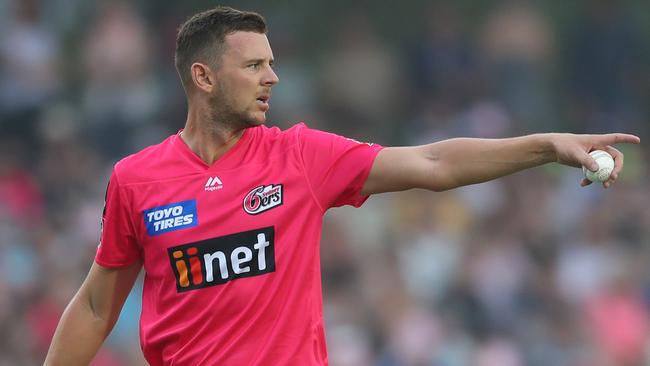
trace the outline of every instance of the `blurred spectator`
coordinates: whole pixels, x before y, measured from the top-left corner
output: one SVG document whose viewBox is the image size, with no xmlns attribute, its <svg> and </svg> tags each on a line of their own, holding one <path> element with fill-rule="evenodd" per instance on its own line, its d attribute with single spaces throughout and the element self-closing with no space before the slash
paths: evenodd
<svg viewBox="0 0 650 366">
<path fill-rule="evenodd" d="M 19 140 L 10 139 L 6 139 L 0 142 L 0 221 L 6 222 L 27 227 L 39 225 L 43 216 L 45 207 L 39 185 L 35 178 L 24 163 L 26 159 L 19 159 L 15 157 L 25 156 L 26 149 L 21 146 Z"/>
<path fill-rule="evenodd" d="M 440 2 L 432 4 L 426 12 L 427 17 L 425 33 L 421 35 L 422 39 L 417 39 L 410 54 L 409 69 L 416 95 L 427 94 L 435 98 L 446 98 L 461 103 L 465 101 L 476 85 L 471 85 L 476 78 L 477 68 L 472 49 L 468 43 L 466 31 L 457 4 L 452 2 Z"/>
<path fill-rule="evenodd" d="M 472 363 L 477 366 L 523 366 L 525 363 L 517 345 L 512 341 L 508 339 L 502 339 L 494 338 L 483 343 L 476 352 L 474 360 Z"/>
<path fill-rule="evenodd" d="M 367 139 L 388 139 L 386 133 L 391 132 L 390 126 L 396 111 L 400 106 L 403 87 L 399 74 L 401 68 L 395 53 L 388 44 L 381 42 L 370 21 L 362 12 L 348 14 L 339 21 L 335 29 L 333 48 L 325 53 L 322 64 L 323 102 L 328 114 L 339 117 L 327 122 L 337 130 L 351 137 L 363 136 Z M 385 126 L 381 129 L 375 128 L 378 125 Z"/>
<path fill-rule="evenodd" d="M 60 86 L 60 82 L 58 70 L 59 64 L 58 39 L 44 26 L 39 1 L 35 0 L 9 1 L 13 16 L 0 26 L 0 112 L 3 116 L 0 120 L 0 132 L 4 134 L 10 133 L 25 136 L 29 142 L 35 133 L 34 118 L 37 114 L 40 107 L 54 96 Z"/>
<path fill-rule="evenodd" d="M 442 329 L 438 320 L 433 314 L 417 307 L 407 305 L 406 307 L 395 313 L 390 324 L 388 351 L 379 365 L 385 366 L 397 365 L 412 366 L 427 365 L 431 364 L 437 351 L 441 344 L 442 339 L 441 334 Z"/>
<path fill-rule="evenodd" d="M 635 28 L 635 24 L 627 13 L 625 3 L 609 0 L 589 1 L 584 17 L 576 23 L 573 40 L 568 49 L 570 57 L 568 75 L 573 99 L 571 107 L 581 131 L 590 132 L 597 132 L 622 129 L 630 130 L 640 117 L 640 90 L 648 87 L 637 84 L 648 73 L 643 71 L 643 55 L 647 50 L 647 42 L 643 43 L 639 38 L 639 33 Z"/>
<path fill-rule="evenodd" d="M 549 68 L 554 52 L 554 41 L 553 32 L 548 21 L 532 1 L 502 1 L 489 16 L 481 32 L 481 45 L 485 62 L 497 96 L 514 115 L 517 125 L 516 133 L 530 133 L 548 129 L 554 122 L 550 101 Z"/>
<path fill-rule="evenodd" d="M 364 334 L 364 330 L 350 325 L 333 325 L 328 328 L 328 353 L 331 354 L 328 361 L 333 365 L 344 366 L 369 366 L 374 364 L 372 350 L 370 344 L 370 340 L 368 336 Z"/>
<path fill-rule="evenodd" d="M 521 311 L 521 297 L 529 274 L 530 266 L 524 252 L 522 243 L 509 236 L 505 230 L 498 228 L 493 228 L 481 232 L 481 236 L 474 239 L 474 253 L 472 253 L 466 268 L 469 278 L 471 290 L 476 296 L 479 304 L 484 309 L 489 326 L 496 330 L 508 330 L 514 328 Z"/>
<path fill-rule="evenodd" d="M 146 131 L 147 125 L 152 122 L 160 105 L 160 98 L 154 73 L 157 65 L 153 60 L 154 44 L 148 33 L 145 22 L 136 12 L 131 3 L 119 1 L 103 3 L 96 17 L 97 20 L 85 39 L 84 52 L 84 67 L 86 84 L 84 94 L 84 105 L 88 118 L 88 127 L 94 142 L 110 157 L 120 156 L 138 146 L 132 140 L 139 127 Z"/>
<path fill-rule="evenodd" d="M 587 317 L 592 335 L 601 354 L 610 365 L 639 365 L 644 363 L 645 351 L 648 338 L 648 311 L 638 293 L 631 289 L 625 278 L 619 278 L 618 281 L 612 282 L 606 290 L 587 305 Z"/>
<path fill-rule="evenodd" d="M 620 273 L 625 265 L 622 260 L 620 243 L 614 242 L 611 236 L 611 227 L 606 212 L 595 212 L 590 215 L 586 215 L 582 224 L 581 237 L 576 240 L 569 241 L 562 246 L 557 261 L 557 286 L 566 300 L 580 306 L 585 304 L 604 291 L 608 283 Z"/>
</svg>

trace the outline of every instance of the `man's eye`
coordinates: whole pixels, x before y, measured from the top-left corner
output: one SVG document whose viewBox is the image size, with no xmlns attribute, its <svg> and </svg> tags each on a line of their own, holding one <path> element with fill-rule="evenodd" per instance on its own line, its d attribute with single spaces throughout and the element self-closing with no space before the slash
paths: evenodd
<svg viewBox="0 0 650 366">
<path fill-rule="evenodd" d="M 254 63 L 256 64 L 251 64 L 247 66 L 247 67 L 251 69 L 255 69 L 259 68 L 259 63 Z"/>
</svg>

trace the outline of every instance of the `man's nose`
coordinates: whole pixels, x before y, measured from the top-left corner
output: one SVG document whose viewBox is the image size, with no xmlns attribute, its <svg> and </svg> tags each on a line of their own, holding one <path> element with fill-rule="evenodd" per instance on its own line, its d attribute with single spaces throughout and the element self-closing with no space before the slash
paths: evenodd
<svg viewBox="0 0 650 366">
<path fill-rule="evenodd" d="M 271 66 L 267 66 L 267 72 L 266 72 L 262 81 L 263 85 L 270 86 L 271 86 L 278 83 L 279 79 L 275 72 Z"/>
</svg>

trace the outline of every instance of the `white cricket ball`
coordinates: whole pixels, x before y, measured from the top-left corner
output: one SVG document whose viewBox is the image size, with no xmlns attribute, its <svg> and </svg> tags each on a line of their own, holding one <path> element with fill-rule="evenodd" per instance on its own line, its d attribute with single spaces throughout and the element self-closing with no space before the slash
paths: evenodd
<svg viewBox="0 0 650 366">
<path fill-rule="evenodd" d="M 594 159 L 600 168 L 596 172 L 592 172 L 592 171 L 583 166 L 583 171 L 586 178 L 592 182 L 603 182 L 608 180 L 614 168 L 614 160 L 612 156 L 605 151 L 601 150 L 595 150 L 589 153 Z"/>
</svg>

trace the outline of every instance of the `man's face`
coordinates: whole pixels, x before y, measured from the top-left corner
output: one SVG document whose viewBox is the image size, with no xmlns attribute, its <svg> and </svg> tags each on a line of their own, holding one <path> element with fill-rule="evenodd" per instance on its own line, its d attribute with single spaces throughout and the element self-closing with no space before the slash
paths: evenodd
<svg viewBox="0 0 650 366">
<path fill-rule="evenodd" d="M 269 108 L 269 101 L 271 94 L 271 89 L 279 80 L 272 68 L 273 64 L 273 54 L 268 40 L 265 34 L 250 32 L 236 32 L 225 36 L 224 49 L 215 72 L 216 76 L 216 87 L 211 97 L 211 103 L 217 118 L 222 120 L 225 118 L 230 119 L 223 122 L 235 124 L 240 127 L 248 127 L 263 124 L 266 120 L 266 112 Z"/>
</svg>

